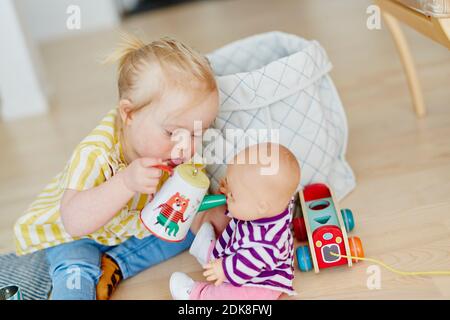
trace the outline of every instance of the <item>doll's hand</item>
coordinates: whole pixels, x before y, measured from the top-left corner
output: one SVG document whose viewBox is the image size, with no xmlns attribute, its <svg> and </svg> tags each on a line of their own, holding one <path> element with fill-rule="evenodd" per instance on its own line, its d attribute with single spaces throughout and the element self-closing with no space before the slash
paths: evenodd
<svg viewBox="0 0 450 320">
<path fill-rule="evenodd" d="M 215 281 L 215 286 L 218 286 L 222 284 L 226 279 L 222 265 L 222 258 L 217 260 L 212 261 L 204 267 L 205 271 L 203 274 L 206 278 L 207 281 Z"/>
</svg>

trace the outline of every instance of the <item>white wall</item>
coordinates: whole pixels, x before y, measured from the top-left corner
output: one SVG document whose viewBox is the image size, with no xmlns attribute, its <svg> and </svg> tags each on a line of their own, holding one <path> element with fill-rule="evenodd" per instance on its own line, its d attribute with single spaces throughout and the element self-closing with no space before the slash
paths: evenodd
<svg viewBox="0 0 450 320">
<path fill-rule="evenodd" d="M 39 55 L 38 46 L 39 42 L 52 40 L 76 33 L 93 31 L 106 28 L 116 27 L 120 21 L 120 13 L 126 4 L 132 4 L 133 0 L 0 0 L 0 50 L 1 54 L 0 65 L 0 119 L 5 120 L 10 120 L 22 117 L 45 112 L 49 109 L 47 100 L 49 84 L 45 79 L 45 73 L 42 67 Z M 67 12 L 68 7 L 75 5 L 80 8 L 81 30 L 68 30 L 67 21 L 71 14 Z"/>
<path fill-rule="evenodd" d="M 104 28 L 112 27 L 116 26 L 119 22 L 120 1 L 114 0 L 15 0 L 16 5 L 24 19 L 24 27 L 28 29 L 33 39 L 38 42 L 52 40 L 73 33 L 80 32 L 93 31 Z M 66 22 L 69 16 L 66 9 L 71 5 L 76 5 L 80 7 L 81 11 L 81 31 L 68 30 L 66 26 Z"/>
<path fill-rule="evenodd" d="M 21 117 L 46 112 L 48 107 L 44 83 L 45 83 L 39 60 L 39 55 L 34 43 L 30 38 L 27 30 L 23 28 L 22 18 L 16 9 L 14 0 L 0 0 L 0 50 L 1 54 L 0 65 L 0 94 L 1 96 L 0 113 L 2 120 L 10 120 Z"/>
</svg>

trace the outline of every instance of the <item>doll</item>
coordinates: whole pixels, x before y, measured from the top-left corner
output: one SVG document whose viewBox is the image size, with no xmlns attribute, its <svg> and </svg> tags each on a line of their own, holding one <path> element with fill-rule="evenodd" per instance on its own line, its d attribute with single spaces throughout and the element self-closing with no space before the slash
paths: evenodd
<svg viewBox="0 0 450 320">
<path fill-rule="evenodd" d="M 296 294 L 292 286 L 294 275 L 294 257 L 293 238 L 290 226 L 293 208 L 293 197 L 300 182 L 300 169 L 296 158 L 286 147 L 277 144 L 265 143 L 246 148 L 235 157 L 233 163 L 228 165 L 226 177 L 222 182 L 220 190 L 227 198 L 227 209 L 225 213 L 231 220 L 217 240 L 213 226 L 207 222 L 202 225 L 195 238 L 189 251 L 205 269 L 203 274 L 206 278 L 207 282 L 196 282 L 183 273 L 175 272 L 170 279 L 170 290 L 173 298 L 179 300 L 226 300 L 247 299 L 276 300 L 283 292 L 292 295 Z"/>
</svg>

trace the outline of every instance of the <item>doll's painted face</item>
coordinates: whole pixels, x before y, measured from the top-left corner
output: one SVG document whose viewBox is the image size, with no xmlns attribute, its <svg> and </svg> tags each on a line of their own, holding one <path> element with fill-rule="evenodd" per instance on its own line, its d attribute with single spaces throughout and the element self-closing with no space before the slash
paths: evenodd
<svg viewBox="0 0 450 320">
<path fill-rule="evenodd" d="M 238 154 L 233 164 L 228 164 L 226 178 L 222 181 L 222 185 L 220 191 L 227 196 L 227 203 L 229 212 L 234 218 L 245 221 L 255 220 L 274 216 L 285 210 L 299 183 L 300 177 L 300 169 L 297 161 L 292 153 L 286 148 L 280 145 L 275 149 L 278 154 L 270 153 L 269 157 L 275 161 L 279 161 L 277 165 L 277 170 L 270 174 L 262 174 L 267 171 L 267 166 L 258 161 L 253 164 L 246 160 L 253 158 L 248 155 L 257 151 L 257 148 L 268 148 L 263 144 L 248 147 Z"/>
<path fill-rule="evenodd" d="M 227 175 L 223 182 L 221 190 L 227 197 L 227 204 L 228 210 L 234 218 L 246 221 L 255 220 L 259 218 L 258 209 L 259 197 L 256 196 L 255 189 L 249 188 L 246 184 L 246 178 L 243 171 L 245 170 L 244 165 L 229 165 L 227 169 Z"/>
</svg>

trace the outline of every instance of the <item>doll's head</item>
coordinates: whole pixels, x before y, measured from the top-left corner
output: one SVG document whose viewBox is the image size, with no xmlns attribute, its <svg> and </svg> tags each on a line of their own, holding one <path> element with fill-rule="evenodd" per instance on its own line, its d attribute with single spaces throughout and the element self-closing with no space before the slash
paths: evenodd
<svg viewBox="0 0 450 320">
<path fill-rule="evenodd" d="M 199 144 L 203 131 L 209 127 L 216 117 L 218 111 L 219 101 L 218 90 L 213 71 L 208 59 L 180 41 L 166 37 L 146 44 L 138 38 L 129 35 L 124 37 L 124 44 L 107 61 L 119 61 L 118 85 L 119 93 L 119 115 L 116 119 L 116 126 L 123 149 L 125 161 L 129 163 L 137 158 L 146 157 L 160 159 L 174 166 L 190 159 L 194 151 L 194 135 Z"/>
<path fill-rule="evenodd" d="M 276 216 L 286 209 L 299 184 L 300 178 L 300 168 L 297 160 L 293 154 L 285 147 L 281 145 L 270 143 L 264 143 L 249 147 L 239 153 L 234 159 L 233 163 L 228 165 L 226 177 L 222 183 L 221 191 L 227 196 L 227 201 L 228 209 L 232 216 L 238 219 L 247 221 L 254 220 Z"/>
</svg>

